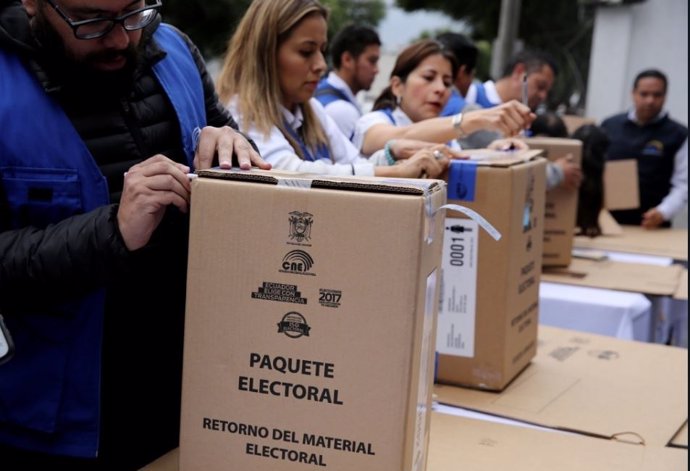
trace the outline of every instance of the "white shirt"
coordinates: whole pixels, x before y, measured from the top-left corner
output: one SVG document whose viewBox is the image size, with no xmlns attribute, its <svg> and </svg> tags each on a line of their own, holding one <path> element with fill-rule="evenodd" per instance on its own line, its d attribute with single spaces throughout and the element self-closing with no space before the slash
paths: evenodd
<svg viewBox="0 0 690 471">
<path fill-rule="evenodd" d="M 671 187 L 670 191 L 657 207 L 659 211 L 667 221 L 671 219 L 682 210 L 687 203 L 688 195 L 688 162 L 687 158 L 688 144 L 687 138 L 675 156 L 673 173 L 671 179 Z"/>
<path fill-rule="evenodd" d="M 334 121 L 325 111 L 323 106 L 313 97 L 306 106 L 311 106 L 322 126 L 329 141 L 332 160 L 324 158 L 314 161 L 303 160 L 298 156 L 288 140 L 282 133 L 276 125 L 272 127 L 268 136 L 259 131 L 252 125 L 247 131 L 247 135 L 255 142 L 263 159 L 272 164 L 273 168 L 310 173 L 337 175 L 374 175 L 374 165 L 366 159 L 360 156 L 359 152 L 341 132 Z M 286 123 L 291 126 L 297 133 L 303 122 L 303 116 L 300 107 L 294 114 L 281 106 Z M 237 101 L 235 96 L 227 105 L 239 125 L 240 129 L 244 129 L 243 120 L 237 108 Z"/>
<path fill-rule="evenodd" d="M 343 134 L 350 139 L 353 135 L 356 121 L 361 117 L 362 111 L 354 95 L 346 82 L 342 79 L 333 71 L 327 76 L 327 82 L 342 92 L 350 101 L 340 99 L 332 101 L 325 106 L 325 109 L 328 114 L 335 122 Z"/>
<path fill-rule="evenodd" d="M 400 107 L 396 107 L 396 109 L 392 111 L 392 115 L 394 122 L 392 122 L 388 114 L 380 110 L 373 111 L 365 114 L 357 121 L 355 128 L 355 133 L 352 140 L 353 144 L 361 151 L 366 134 L 372 126 L 380 124 L 386 124 L 399 127 L 410 126 L 413 122 L 404 112 Z M 460 149 L 459 143 L 455 140 L 446 144 L 451 148 Z"/>
</svg>

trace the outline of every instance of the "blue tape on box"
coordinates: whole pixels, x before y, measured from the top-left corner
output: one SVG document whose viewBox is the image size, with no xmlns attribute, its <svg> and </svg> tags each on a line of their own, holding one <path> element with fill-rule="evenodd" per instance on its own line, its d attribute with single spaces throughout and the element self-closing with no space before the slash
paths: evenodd
<svg viewBox="0 0 690 471">
<path fill-rule="evenodd" d="M 448 199 L 452 200 L 475 201 L 475 195 L 477 172 L 477 164 L 472 161 L 456 160 L 451 162 L 448 180 Z"/>
</svg>

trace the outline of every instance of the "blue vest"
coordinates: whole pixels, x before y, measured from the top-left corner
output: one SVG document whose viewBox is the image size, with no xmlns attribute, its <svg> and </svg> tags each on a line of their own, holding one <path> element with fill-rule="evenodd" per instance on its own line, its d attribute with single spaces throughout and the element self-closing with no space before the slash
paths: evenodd
<svg viewBox="0 0 690 471">
<path fill-rule="evenodd" d="M 483 108 L 490 108 L 496 106 L 496 104 L 491 102 L 487 97 L 487 93 L 485 87 L 483 83 L 475 83 L 477 94 L 475 103 Z"/>
<path fill-rule="evenodd" d="M 665 116 L 660 119 L 642 126 L 628 119 L 627 113 L 622 113 L 604 120 L 601 125 L 610 138 L 610 145 L 607 151 L 607 160 L 633 159 L 637 160 L 640 207 L 636 209 L 611 211 L 614 218 L 621 224 L 640 225 L 642 218 L 642 214 L 648 210 L 657 206 L 671 190 L 671 180 L 675 165 L 675 155 L 688 137 L 687 128 Z"/>
<path fill-rule="evenodd" d="M 439 116 L 451 116 L 461 112 L 465 105 L 465 100 L 455 88 L 453 88 L 450 96 L 445 106 Z"/>
<path fill-rule="evenodd" d="M 16 346 L 15 356 L 0 368 L 0 442 L 29 450 L 83 457 L 97 456 L 99 433 L 99 407 L 104 290 L 97 290 L 80 300 L 52 306 L 41 312 L 20 312 L 5 316 Z M 31 226 L 41 228 L 74 215 L 88 212 L 109 202 L 107 183 L 86 146 L 61 108 L 43 89 L 17 56 L 0 50 L 0 171 L 0 179 L 9 203 L 11 229 Z M 175 109 L 180 123 L 183 145 L 190 167 L 193 161 L 196 129 L 206 125 L 203 86 L 194 59 L 185 41 L 168 25 L 160 25 L 154 37 L 168 55 L 154 66 L 154 71 Z"/>
<path fill-rule="evenodd" d="M 344 100 L 351 103 L 352 102 L 344 92 L 331 84 L 325 76 L 318 83 L 314 96 L 324 107 L 335 101 Z M 358 104 L 353 103 L 356 107 Z"/>
</svg>

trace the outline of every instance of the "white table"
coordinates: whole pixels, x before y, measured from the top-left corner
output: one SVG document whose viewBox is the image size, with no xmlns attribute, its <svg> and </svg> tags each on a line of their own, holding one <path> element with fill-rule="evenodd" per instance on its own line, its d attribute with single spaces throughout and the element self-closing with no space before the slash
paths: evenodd
<svg viewBox="0 0 690 471">
<path fill-rule="evenodd" d="M 540 295 L 539 324 L 610 336 L 628 340 L 653 341 L 652 328 L 652 304 L 648 298 L 642 294 L 545 282 L 540 282 Z"/>
<path fill-rule="evenodd" d="M 651 303 L 651 316 L 649 320 L 649 332 L 644 334 L 646 338 L 642 339 L 635 335 L 634 339 L 660 343 L 670 343 L 675 346 L 688 348 L 688 301 L 675 299 L 665 296 L 657 296 L 647 295 Z M 622 262 L 641 263 L 663 266 L 669 266 L 673 263 L 679 261 L 667 256 L 637 254 L 611 250 L 603 250 L 611 260 Z M 578 249 L 584 252 L 602 250 L 588 249 Z M 687 259 L 682 264 L 687 267 Z M 561 326 L 559 325 L 546 323 L 548 325 Z M 572 329 L 579 329 L 573 325 Z"/>
</svg>

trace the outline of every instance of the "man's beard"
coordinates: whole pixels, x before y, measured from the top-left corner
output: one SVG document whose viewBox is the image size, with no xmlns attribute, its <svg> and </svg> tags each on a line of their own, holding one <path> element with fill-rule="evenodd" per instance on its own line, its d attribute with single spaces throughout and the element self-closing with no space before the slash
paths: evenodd
<svg viewBox="0 0 690 471">
<path fill-rule="evenodd" d="M 134 73 L 140 61 L 140 48 L 130 44 L 123 50 L 108 50 L 92 53 L 82 58 L 77 58 L 65 48 L 62 38 L 45 17 L 40 8 L 32 25 L 34 35 L 41 48 L 41 53 L 49 72 L 49 75 L 58 81 L 65 91 L 72 91 L 86 95 L 92 92 L 100 94 L 108 94 L 113 93 L 118 95 L 130 89 L 134 81 Z M 122 56 L 126 57 L 126 63 L 121 69 L 114 71 L 101 71 L 94 67 L 95 63 L 104 60 L 114 59 Z"/>
</svg>

